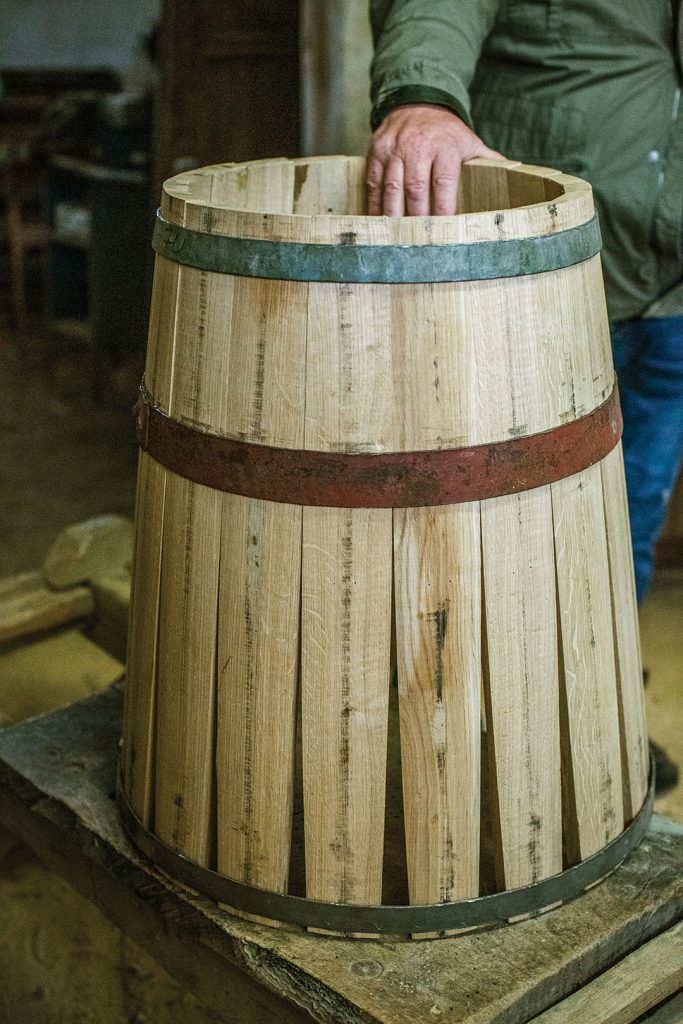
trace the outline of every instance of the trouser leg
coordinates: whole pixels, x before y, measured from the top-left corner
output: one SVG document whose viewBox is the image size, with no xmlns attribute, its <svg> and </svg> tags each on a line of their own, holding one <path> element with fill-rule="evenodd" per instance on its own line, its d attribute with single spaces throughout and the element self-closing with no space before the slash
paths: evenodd
<svg viewBox="0 0 683 1024">
<path fill-rule="evenodd" d="M 654 548 L 663 524 L 669 499 L 681 461 L 683 446 L 683 316 L 626 321 L 613 325 L 612 337 L 615 366 L 617 371 L 624 422 L 623 444 L 638 601 L 642 600 L 651 579 L 654 561 Z"/>
</svg>

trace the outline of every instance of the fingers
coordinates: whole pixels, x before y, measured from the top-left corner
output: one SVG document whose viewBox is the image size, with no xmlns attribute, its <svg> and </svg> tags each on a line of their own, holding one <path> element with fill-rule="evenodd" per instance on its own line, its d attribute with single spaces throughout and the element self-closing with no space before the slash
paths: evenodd
<svg viewBox="0 0 683 1024">
<path fill-rule="evenodd" d="M 456 213 L 457 194 L 461 170 L 461 163 L 458 159 L 454 159 L 450 153 L 438 152 L 432 166 L 431 178 L 432 212 L 436 215 L 450 216 Z"/>
<path fill-rule="evenodd" d="M 367 176 L 368 194 L 368 213 L 399 217 L 407 213 L 411 216 L 428 215 L 430 211 L 431 179 L 431 165 L 428 161 L 412 162 L 407 165 L 399 156 L 391 155 L 384 164 L 378 157 L 371 156 L 369 163 Z"/>
<path fill-rule="evenodd" d="M 491 149 L 459 118 L 448 110 L 429 104 L 408 104 L 389 112 L 375 133 L 368 161 L 367 181 L 369 214 L 399 216 L 453 215 L 456 211 L 458 187 L 462 162 L 477 157 L 501 158 L 501 154 Z"/>
<path fill-rule="evenodd" d="M 384 163 L 371 151 L 368 157 L 366 183 L 367 188 L 368 210 L 369 215 L 380 215 L 383 211 L 383 195 Z"/>
<path fill-rule="evenodd" d="M 432 161 L 428 159 L 414 160 L 407 161 L 405 171 L 405 187 L 404 185 L 406 211 L 409 216 L 427 216 L 430 211 L 431 189 L 431 177 Z"/>
<path fill-rule="evenodd" d="M 455 211 L 460 169 L 459 162 L 440 157 L 435 160 L 433 165 L 425 161 L 407 166 L 400 158 L 391 157 L 385 166 L 377 159 L 372 160 L 368 170 L 368 211 L 370 215 L 402 216 L 406 213 L 411 216 L 425 216 L 431 213 L 438 215 L 452 215 Z"/>
<path fill-rule="evenodd" d="M 382 197 L 382 213 L 387 216 L 403 216 L 406 211 L 405 178 L 404 162 L 398 157 L 391 156 L 384 168 L 384 173 Z"/>
</svg>

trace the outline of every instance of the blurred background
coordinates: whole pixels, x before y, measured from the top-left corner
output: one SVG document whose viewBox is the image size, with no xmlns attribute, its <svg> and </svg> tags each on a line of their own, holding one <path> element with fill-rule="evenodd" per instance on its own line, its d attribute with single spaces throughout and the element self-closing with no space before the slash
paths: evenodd
<svg viewBox="0 0 683 1024">
<path fill-rule="evenodd" d="M 358 0 L 331 5 L 318 0 L 55 0 L 7 0 L 0 7 L 0 395 L 4 505 L 0 531 L 0 576 L 32 566 L 43 556 L 58 529 L 94 511 L 132 514 L 136 454 L 129 412 L 143 368 L 152 265 L 151 234 L 162 181 L 178 171 L 210 163 L 306 153 L 365 152 L 369 137 L 368 69 L 372 49 L 365 2 Z"/>
</svg>

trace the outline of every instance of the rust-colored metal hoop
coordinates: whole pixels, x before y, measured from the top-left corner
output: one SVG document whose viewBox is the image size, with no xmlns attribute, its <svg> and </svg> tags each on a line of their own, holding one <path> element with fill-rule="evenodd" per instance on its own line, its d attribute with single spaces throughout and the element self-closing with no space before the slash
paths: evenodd
<svg viewBox="0 0 683 1024">
<path fill-rule="evenodd" d="M 495 443 L 445 450 L 368 454 L 353 454 L 272 447 L 201 432 L 163 413 L 148 394 L 143 380 L 135 413 L 139 445 L 164 467 L 187 479 L 212 488 L 257 499 L 298 505 L 352 508 L 379 508 L 432 506 L 481 500 L 529 490 L 570 476 L 599 462 L 615 447 L 621 437 L 622 421 L 616 384 L 607 400 L 588 414 L 550 430 Z"/>
</svg>

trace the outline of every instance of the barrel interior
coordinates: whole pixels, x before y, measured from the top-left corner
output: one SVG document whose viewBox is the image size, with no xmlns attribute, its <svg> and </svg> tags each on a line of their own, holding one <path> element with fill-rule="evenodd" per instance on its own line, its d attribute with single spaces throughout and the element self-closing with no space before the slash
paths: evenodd
<svg viewBox="0 0 683 1024">
<path fill-rule="evenodd" d="M 179 176 L 167 184 L 167 191 L 189 202 L 221 209 L 268 214 L 300 214 L 308 216 L 367 216 L 365 180 L 366 160 L 362 157 L 329 157 L 280 161 L 284 172 L 294 171 L 290 188 L 272 189 L 272 180 L 278 161 L 260 161 L 239 165 L 218 165 Z M 565 194 L 564 184 L 519 165 L 479 162 L 464 165 L 458 195 L 458 213 L 463 214 L 511 209 L 554 200 Z"/>
</svg>

